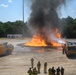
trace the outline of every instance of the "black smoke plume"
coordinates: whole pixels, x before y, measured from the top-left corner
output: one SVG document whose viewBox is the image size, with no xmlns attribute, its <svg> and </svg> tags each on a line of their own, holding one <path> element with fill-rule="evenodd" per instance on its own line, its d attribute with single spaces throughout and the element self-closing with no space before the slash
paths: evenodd
<svg viewBox="0 0 76 75">
<path fill-rule="evenodd" d="M 65 4 L 65 1 L 67 0 L 32 0 L 31 10 L 32 10 L 29 21 L 29 25 L 38 33 L 42 35 L 46 38 L 48 37 L 46 35 L 50 33 L 51 34 L 52 33 L 51 30 L 55 31 L 56 28 L 59 28 L 60 24 L 60 22 L 57 11 L 58 11 L 58 8 L 62 6 L 61 5 Z"/>
</svg>

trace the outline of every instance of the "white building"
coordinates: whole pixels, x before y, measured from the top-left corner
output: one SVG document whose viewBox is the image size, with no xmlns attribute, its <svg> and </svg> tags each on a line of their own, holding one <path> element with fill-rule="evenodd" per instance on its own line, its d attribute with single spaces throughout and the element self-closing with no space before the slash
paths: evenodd
<svg viewBox="0 0 76 75">
<path fill-rule="evenodd" d="M 7 38 L 22 38 L 22 34 L 9 34 L 8 33 Z"/>
</svg>

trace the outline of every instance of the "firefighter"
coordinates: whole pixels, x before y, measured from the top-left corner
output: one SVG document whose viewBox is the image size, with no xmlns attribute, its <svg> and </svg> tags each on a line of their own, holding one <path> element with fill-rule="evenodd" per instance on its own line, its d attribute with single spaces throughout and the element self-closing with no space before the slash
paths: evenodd
<svg viewBox="0 0 76 75">
<path fill-rule="evenodd" d="M 45 62 L 44 65 L 44 72 L 46 75 L 47 71 L 47 62 Z"/>
<path fill-rule="evenodd" d="M 33 72 L 32 72 L 31 68 L 29 68 L 28 73 L 30 75 L 32 75 Z"/>
<path fill-rule="evenodd" d="M 38 72 L 39 74 L 40 72 L 41 64 L 39 60 L 37 64 Z"/>
<path fill-rule="evenodd" d="M 64 69 L 65 68 L 61 67 L 61 75 L 64 75 Z"/>
<path fill-rule="evenodd" d="M 62 53 L 63 54 L 65 54 L 66 48 L 66 44 L 65 44 L 61 47 L 63 48 Z"/>
<path fill-rule="evenodd" d="M 55 71 L 56 72 L 53 66 L 52 69 L 52 75 L 55 75 Z"/>
<path fill-rule="evenodd" d="M 57 75 L 60 75 L 60 67 L 59 67 L 55 70 L 57 70 Z"/>
<path fill-rule="evenodd" d="M 38 75 L 38 72 L 35 67 L 33 70 L 33 75 Z"/>
<path fill-rule="evenodd" d="M 34 65 L 34 60 L 35 59 L 31 58 L 31 66 L 33 69 Z"/>
<path fill-rule="evenodd" d="M 52 75 L 52 69 L 50 67 L 48 70 L 48 75 Z"/>
</svg>

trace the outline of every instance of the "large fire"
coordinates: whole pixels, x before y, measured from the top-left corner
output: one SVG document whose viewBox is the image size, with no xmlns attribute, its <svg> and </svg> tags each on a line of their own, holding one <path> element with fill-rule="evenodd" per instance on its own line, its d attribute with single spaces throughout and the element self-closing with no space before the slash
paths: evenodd
<svg viewBox="0 0 76 75">
<path fill-rule="evenodd" d="M 49 46 L 58 47 L 56 46 L 61 46 L 61 44 L 53 40 L 50 40 L 47 44 L 47 40 L 42 36 L 44 35 L 36 34 L 38 35 L 34 35 L 31 41 L 24 44 L 24 46 L 43 46 L 44 47 Z M 57 39 L 61 39 L 61 35 L 58 30 L 57 28 L 55 31 L 55 35 Z M 49 43 L 49 44 L 48 45 L 48 43 Z"/>
</svg>

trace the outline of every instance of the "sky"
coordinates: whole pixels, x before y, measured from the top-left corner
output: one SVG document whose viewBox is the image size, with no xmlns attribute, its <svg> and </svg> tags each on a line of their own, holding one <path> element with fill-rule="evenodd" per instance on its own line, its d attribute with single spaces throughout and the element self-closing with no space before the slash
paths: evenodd
<svg viewBox="0 0 76 75">
<path fill-rule="evenodd" d="M 23 20 L 23 16 L 22 11 L 23 10 L 22 7 L 22 1 L 24 0 L 0 0 L 0 21 L 5 22 L 9 21 L 13 22 L 19 20 Z M 72 16 L 70 17 L 76 18 L 76 0 L 68 0 L 68 3 L 67 1 L 66 6 L 62 6 L 60 10 L 61 14 L 60 12 L 59 17 L 64 18 L 68 17 L 66 16 Z M 24 7 L 24 20 L 25 22 L 28 21 L 29 17 L 30 17 L 31 9 L 30 8 L 31 4 L 31 0 L 25 0 Z"/>
</svg>

